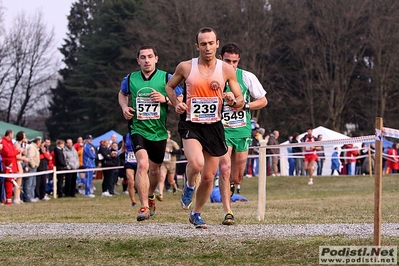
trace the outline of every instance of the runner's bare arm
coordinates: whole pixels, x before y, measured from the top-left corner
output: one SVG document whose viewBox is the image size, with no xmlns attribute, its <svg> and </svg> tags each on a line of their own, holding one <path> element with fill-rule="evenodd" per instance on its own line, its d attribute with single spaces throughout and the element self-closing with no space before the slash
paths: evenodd
<svg viewBox="0 0 399 266">
<path fill-rule="evenodd" d="M 134 110 L 133 108 L 128 106 L 128 95 L 123 93 L 124 92 L 119 91 L 118 96 L 118 102 L 122 110 L 124 118 L 127 120 L 130 120 L 133 116 Z"/>
<path fill-rule="evenodd" d="M 231 91 L 234 95 L 235 99 L 231 99 L 230 97 L 226 98 L 226 100 L 230 106 L 232 106 L 236 108 L 241 108 L 244 106 L 244 102 L 241 90 L 237 80 L 236 75 L 234 68 L 230 65 L 226 63 L 223 63 L 223 73 L 225 78 L 226 78 L 229 85 Z"/>
<path fill-rule="evenodd" d="M 181 97 L 177 97 L 174 90 L 183 80 L 186 76 L 187 70 L 190 67 L 191 63 L 189 65 L 186 60 L 185 62 L 181 62 L 176 68 L 175 72 L 169 80 L 165 88 L 165 90 L 168 96 L 170 101 L 175 108 L 176 112 L 180 113 L 180 114 L 187 110 L 187 105 L 181 101 L 182 99 L 182 95 Z"/>
</svg>

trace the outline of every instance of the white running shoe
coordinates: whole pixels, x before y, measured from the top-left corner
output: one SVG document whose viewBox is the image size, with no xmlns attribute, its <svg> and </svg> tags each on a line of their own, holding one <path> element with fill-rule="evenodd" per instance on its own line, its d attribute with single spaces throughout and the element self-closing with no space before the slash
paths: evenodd
<svg viewBox="0 0 399 266">
<path fill-rule="evenodd" d="M 107 191 L 104 192 L 100 195 L 103 197 L 112 197 L 112 195 Z"/>
<path fill-rule="evenodd" d="M 21 201 L 18 199 L 14 199 L 13 203 L 16 204 L 21 204 Z"/>
<path fill-rule="evenodd" d="M 93 194 L 88 194 L 90 195 L 85 195 L 85 197 L 91 198 L 95 198 L 95 195 Z"/>
<path fill-rule="evenodd" d="M 50 200 L 49 196 L 48 198 L 46 194 L 43 198 L 43 199 L 40 200 L 45 201 L 46 201 Z"/>
<path fill-rule="evenodd" d="M 311 177 L 308 182 L 308 185 L 313 185 L 313 179 Z"/>
</svg>

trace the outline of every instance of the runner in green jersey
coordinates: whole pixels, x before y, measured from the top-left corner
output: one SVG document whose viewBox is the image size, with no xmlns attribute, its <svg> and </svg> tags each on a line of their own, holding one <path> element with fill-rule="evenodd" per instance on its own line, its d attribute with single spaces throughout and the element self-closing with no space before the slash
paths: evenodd
<svg viewBox="0 0 399 266">
<path fill-rule="evenodd" d="M 156 64 L 158 60 L 156 49 L 152 46 L 142 46 L 137 53 L 137 61 L 140 66 L 140 70 L 133 72 L 124 78 L 121 84 L 121 89 L 118 95 L 118 101 L 126 120 L 133 120 L 130 128 L 131 140 L 137 163 L 137 169 L 135 179 L 136 188 L 138 192 L 141 204 L 137 217 L 137 221 L 141 221 L 149 219 L 155 212 L 155 200 L 154 191 L 159 181 L 160 175 L 160 168 L 164 158 L 167 137 L 166 122 L 167 107 L 170 103 L 165 90 L 165 86 L 171 75 L 161 70 L 156 69 Z M 175 89 L 176 96 L 181 96 L 182 89 L 180 86 Z M 128 107 L 128 96 L 132 95 L 132 107 Z"/>
<path fill-rule="evenodd" d="M 226 143 L 228 147 L 228 152 L 220 158 L 220 176 L 219 185 L 225 216 L 222 224 L 229 225 L 234 225 L 234 216 L 231 209 L 230 198 L 231 197 L 230 186 L 232 185 L 234 190 L 234 184 L 239 184 L 242 182 L 248 154 L 248 150 L 251 143 L 251 117 L 250 110 L 257 110 L 267 106 L 266 92 L 255 75 L 253 73 L 237 68 L 240 58 L 240 50 L 237 45 L 230 43 L 222 47 L 220 58 L 225 62 L 232 65 L 236 70 L 237 79 L 240 86 L 245 103 L 243 107 L 239 108 L 230 107 L 224 102 L 222 121 L 224 126 L 225 132 Z M 255 100 L 250 103 L 250 96 Z M 227 90 L 230 88 L 227 85 Z"/>
</svg>

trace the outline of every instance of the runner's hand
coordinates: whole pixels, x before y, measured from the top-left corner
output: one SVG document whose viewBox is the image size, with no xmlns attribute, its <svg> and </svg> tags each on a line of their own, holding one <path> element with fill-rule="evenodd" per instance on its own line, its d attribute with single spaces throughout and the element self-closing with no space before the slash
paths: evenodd
<svg viewBox="0 0 399 266">
<path fill-rule="evenodd" d="M 180 114 L 184 113 L 188 108 L 186 104 L 182 102 L 179 102 L 175 107 L 175 111 Z"/>
<path fill-rule="evenodd" d="M 132 119 L 133 116 L 135 111 L 132 107 L 125 107 L 123 110 L 123 115 L 126 120 L 128 120 Z"/>
</svg>

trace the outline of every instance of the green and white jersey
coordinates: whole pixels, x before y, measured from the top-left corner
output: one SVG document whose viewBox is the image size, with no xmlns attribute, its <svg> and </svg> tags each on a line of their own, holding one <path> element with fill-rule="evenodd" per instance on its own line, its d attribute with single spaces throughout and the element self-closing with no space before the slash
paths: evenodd
<svg viewBox="0 0 399 266">
<path fill-rule="evenodd" d="M 133 118 L 133 122 L 131 126 L 131 134 L 138 134 L 151 141 L 157 141 L 166 140 L 168 137 L 166 126 L 167 110 L 167 104 L 158 102 L 152 101 L 150 95 L 153 90 L 157 91 L 166 96 L 165 88 L 167 81 L 167 73 L 157 69 L 147 80 L 143 75 L 141 71 L 137 71 L 130 74 L 128 83 L 131 96 L 132 96 L 132 106 L 135 111 Z"/>
<path fill-rule="evenodd" d="M 239 111 L 234 111 L 229 107 L 227 102 L 224 100 L 223 107 L 223 111 L 222 122 L 224 126 L 226 139 L 237 138 L 250 138 L 252 133 L 251 124 L 251 116 L 250 111 L 241 110 Z M 265 96 L 266 92 L 261 84 L 257 78 L 253 73 L 237 68 L 236 71 L 237 80 L 240 86 L 244 101 L 249 103 L 251 95 L 254 99 L 258 99 Z M 230 88 L 227 84 L 226 88 L 226 92 L 230 91 Z"/>
</svg>

